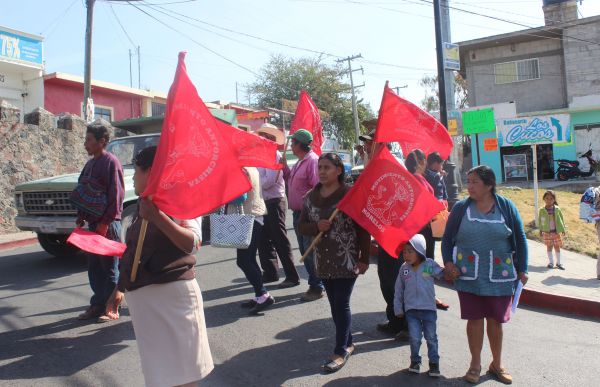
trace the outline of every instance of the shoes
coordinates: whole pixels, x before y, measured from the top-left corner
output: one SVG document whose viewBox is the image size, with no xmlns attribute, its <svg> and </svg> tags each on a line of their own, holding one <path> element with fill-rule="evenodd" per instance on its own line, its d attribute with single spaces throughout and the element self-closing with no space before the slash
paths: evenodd
<svg viewBox="0 0 600 387">
<path fill-rule="evenodd" d="M 512 377 L 506 369 L 501 367 L 502 368 L 497 369 L 491 364 L 490 364 L 488 372 L 489 373 L 498 379 L 501 383 L 508 384 L 512 384 Z"/>
<path fill-rule="evenodd" d="M 398 333 L 398 329 L 392 325 L 389 321 L 386 321 L 382 323 L 378 323 L 376 327 L 378 331 L 392 335 L 394 335 Z"/>
<path fill-rule="evenodd" d="M 438 363 L 434 363 L 430 362 L 429 365 L 428 375 L 431 377 L 438 377 L 441 375 Z"/>
<path fill-rule="evenodd" d="M 420 367 L 421 363 L 419 362 L 411 361 L 408 371 L 411 373 L 419 374 L 420 372 Z"/>
<path fill-rule="evenodd" d="M 554 268 L 553 264 L 549 264 L 548 263 L 547 268 L 552 269 Z"/>
<path fill-rule="evenodd" d="M 557 264 L 555 267 L 561 270 L 565 270 L 564 266 L 561 264 Z"/>
<path fill-rule="evenodd" d="M 464 380 L 470 383 L 474 384 L 478 383 L 480 379 L 481 367 L 480 365 L 479 368 L 471 367 L 469 368 L 467 372 L 463 377 Z"/>
<path fill-rule="evenodd" d="M 352 355 L 355 350 L 355 346 L 353 343 L 352 345 L 347 347 L 346 349 L 347 355 L 348 357 Z"/>
<path fill-rule="evenodd" d="M 104 314 L 105 308 L 102 306 L 94 305 L 87 308 L 86 311 L 78 315 L 77 319 L 80 320 L 89 320 L 95 318 L 97 318 Z"/>
<path fill-rule="evenodd" d="M 403 330 L 395 334 L 394 339 L 397 341 L 401 342 L 405 342 L 409 341 L 409 335 L 407 331 L 405 330 Z"/>
<path fill-rule="evenodd" d="M 300 282 L 298 281 L 291 281 L 286 279 L 277 286 L 278 289 L 282 289 L 294 287 L 300 285 Z"/>
<path fill-rule="evenodd" d="M 309 289 L 306 293 L 301 296 L 301 300 L 305 302 L 309 302 L 317 300 L 323 297 L 323 290 L 319 288 L 309 288 Z"/>
<path fill-rule="evenodd" d="M 275 299 L 271 296 L 270 296 L 262 303 L 260 303 L 256 302 L 255 306 L 251 309 L 249 313 L 253 315 L 256 315 L 261 312 L 265 310 L 275 303 Z"/>
<path fill-rule="evenodd" d="M 257 303 L 255 299 L 251 299 L 243 302 L 239 305 L 243 308 L 253 308 Z"/>
<path fill-rule="evenodd" d="M 343 357 L 338 355 L 335 355 L 331 358 L 325 361 L 322 367 L 323 367 L 324 371 L 330 373 L 336 372 L 342 368 L 346 363 L 351 353 L 347 352 L 346 353 Z"/>
<path fill-rule="evenodd" d="M 266 275 L 263 273 L 262 277 L 262 281 L 264 284 L 269 283 L 271 283 L 279 281 L 279 277 L 276 275 L 274 276 L 270 275 Z"/>
<path fill-rule="evenodd" d="M 449 309 L 449 305 L 440 301 L 436 301 L 436 308 L 442 310 L 447 310 Z"/>
</svg>

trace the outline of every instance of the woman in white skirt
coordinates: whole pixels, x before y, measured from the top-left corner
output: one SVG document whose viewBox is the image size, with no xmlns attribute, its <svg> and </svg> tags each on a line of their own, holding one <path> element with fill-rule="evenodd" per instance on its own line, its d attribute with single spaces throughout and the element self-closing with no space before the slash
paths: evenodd
<svg viewBox="0 0 600 387">
<path fill-rule="evenodd" d="M 170 218 L 147 199 L 141 199 L 138 203 L 138 213 L 127 232 L 126 240 L 127 248 L 120 262 L 119 268 L 121 273 L 118 285 L 107 304 L 107 315 L 118 318 L 118 308 L 124 296 L 129 308 L 140 355 L 143 374 L 147 386 L 194 386 L 214 368 L 209 346 L 204 318 L 202 296 L 195 277 L 194 267 L 196 262 L 194 255 L 201 243 L 201 218 L 185 221 Z M 133 178 L 136 195 L 144 191 L 157 147 L 150 147 L 141 151 L 134 160 L 135 172 Z M 130 283 L 130 275 L 142 219 L 149 220 L 136 281 Z"/>
</svg>

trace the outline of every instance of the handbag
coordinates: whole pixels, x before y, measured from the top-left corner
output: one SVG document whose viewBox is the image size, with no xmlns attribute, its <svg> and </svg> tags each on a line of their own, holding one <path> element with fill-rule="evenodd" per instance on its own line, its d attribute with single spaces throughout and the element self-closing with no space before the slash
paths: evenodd
<svg viewBox="0 0 600 387">
<path fill-rule="evenodd" d="M 250 245 L 252 237 L 254 219 L 254 215 L 248 215 L 244 214 L 242 205 L 236 205 L 237 210 L 237 214 L 227 214 L 225 210 L 226 206 L 221 207 L 218 213 L 214 213 L 210 215 L 211 246 L 216 247 L 228 248 L 247 249 Z"/>
<path fill-rule="evenodd" d="M 69 198 L 72 205 L 88 215 L 99 218 L 104 214 L 108 204 L 106 189 L 91 176 L 93 168 L 93 165 L 89 170 L 87 174 L 81 177 L 76 187 L 71 193 Z"/>
<path fill-rule="evenodd" d="M 435 238 L 439 238 L 443 237 L 449 213 L 447 209 L 444 209 L 434 217 L 431 223 L 432 236 Z"/>
</svg>

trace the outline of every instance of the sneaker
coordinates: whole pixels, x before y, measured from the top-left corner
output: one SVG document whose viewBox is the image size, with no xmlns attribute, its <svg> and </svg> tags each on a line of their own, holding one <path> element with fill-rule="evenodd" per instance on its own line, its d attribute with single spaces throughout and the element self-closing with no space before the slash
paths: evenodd
<svg viewBox="0 0 600 387">
<path fill-rule="evenodd" d="M 552 269 L 554 268 L 553 264 L 549 264 L 548 263 L 547 268 Z"/>
<path fill-rule="evenodd" d="M 565 270 L 564 266 L 561 264 L 557 264 L 556 267 L 557 268 L 561 270 Z"/>
<path fill-rule="evenodd" d="M 392 334 L 395 333 L 393 328 L 390 322 L 388 321 L 384 321 L 386 322 L 379 323 L 377 324 L 376 329 L 381 332 Z"/>
<path fill-rule="evenodd" d="M 250 299 L 250 300 L 242 302 L 240 305 L 243 308 L 247 308 L 249 309 L 254 307 L 257 303 L 255 299 Z"/>
<path fill-rule="evenodd" d="M 309 288 L 309 289 L 306 293 L 301 296 L 301 300 L 305 302 L 309 302 L 317 300 L 323 297 L 323 290 L 319 288 Z"/>
<path fill-rule="evenodd" d="M 421 363 L 419 362 L 417 362 L 411 361 L 408 371 L 411 373 L 419 374 L 420 372 L 420 367 Z"/>
<path fill-rule="evenodd" d="M 249 313 L 253 315 L 256 315 L 261 312 L 265 310 L 269 307 L 274 304 L 275 300 L 272 296 L 269 296 L 263 303 L 259 303 L 257 302 L 255 306 L 251 309 Z"/>
<path fill-rule="evenodd" d="M 441 375 L 438 363 L 431 363 L 430 361 L 429 366 L 428 375 L 431 377 L 438 377 Z"/>
</svg>

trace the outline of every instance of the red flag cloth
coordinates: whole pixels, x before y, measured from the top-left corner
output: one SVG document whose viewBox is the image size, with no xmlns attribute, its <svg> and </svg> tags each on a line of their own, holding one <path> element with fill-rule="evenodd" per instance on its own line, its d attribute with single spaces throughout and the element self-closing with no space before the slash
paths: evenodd
<svg viewBox="0 0 600 387">
<path fill-rule="evenodd" d="M 81 228 L 76 228 L 67 239 L 67 242 L 87 252 L 99 255 L 112 257 L 115 256 L 121 257 L 126 249 L 126 244 L 108 239 L 94 232 L 88 231 Z"/>
<path fill-rule="evenodd" d="M 256 134 L 247 132 L 243 130 L 239 129 L 217 120 L 219 130 L 232 145 L 233 150 L 236 154 L 240 166 L 259 167 L 271 169 L 282 169 L 282 164 L 277 162 L 277 154 L 278 144 L 265 138 L 261 137 Z"/>
<path fill-rule="evenodd" d="M 399 143 L 405 156 L 412 150 L 419 148 L 427 155 L 435 151 L 439 152 L 442 159 L 447 159 L 453 147 L 453 141 L 445 127 L 431 115 L 410 102 L 398 96 L 386 84 L 379 113 L 374 142 L 391 142 L 395 141 Z"/>
<path fill-rule="evenodd" d="M 220 130 L 217 122 L 199 96 L 187 73 L 185 63 L 185 52 L 180 52 L 174 81 L 169 91 L 161 136 L 147 186 L 141 197 L 150 196 L 159 209 L 173 217 L 181 219 L 189 219 L 198 217 L 240 196 L 251 188 L 250 182 L 238 164 L 237 158 L 228 141 Z"/>
<path fill-rule="evenodd" d="M 302 89 L 299 99 L 295 114 L 289 130 L 290 135 L 294 134 L 299 129 L 305 129 L 311 133 L 313 137 L 313 141 L 311 145 L 313 151 L 320 156 L 322 152 L 321 149 L 323 142 L 323 130 L 321 118 L 317 107 L 307 92 Z"/>
<path fill-rule="evenodd" d="M 353 186 L 339 203 L 337 207 L 370 233 L 378 242 L 381 247 L 393 257 L 398 257 L 403 246 L 409 239 L 417 233 L 437 214 L 445 207 L 409 172 L 393 156 L 386 147 L 380 147 L 359 178 Z"/>
</svg>

